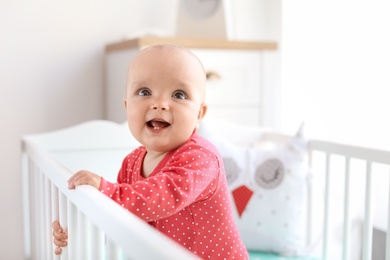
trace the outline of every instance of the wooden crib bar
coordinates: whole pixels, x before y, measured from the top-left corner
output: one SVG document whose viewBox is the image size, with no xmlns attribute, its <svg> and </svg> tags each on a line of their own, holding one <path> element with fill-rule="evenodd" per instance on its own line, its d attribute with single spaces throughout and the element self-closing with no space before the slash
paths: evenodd
<svg viewBox="0 0 390 260">
<path fill-rule="evenodd" d="M 372 218 L 373 213 L 372 206 L 372 173 L 371 169 L 372 163 L 369 161 L 367 161 L 366 176 L 365 208 L 365 215 L 363 239 L 363 244 L 362 259 L 365 260 L 369 260 L 371 259 L 372 249 L 372 242 L 373 234 L 372 236 L 373 230 L 372 232 L 373 227 Z"/>
<path fill-rule="evenodd" d="M 373 213 L 372 198 L 372 164 L 377 163 L 384 164 L 390 167 L 390 152 L 386 151 L 375 150 L 367 148 L 314 140 L 309 141 L 309 157 L 312 164 L 313 152 L 318 151 L 325 153 L 326 158 L 325 163 L 325 185 L 324 218 L 324 223 L 323 248 L 322 259 L 327 259 L 327 252 L 329 252 L 328 244 L 329 230 L 329 207 L 331 206 L 329 201 L 330 195 L 330 187 L 329 180 L 331 161 L 331 155 L 342 155 L 345 159 L 345 185 L 344 189 L 343 244 L 342 260 L 349 260 L 350 240 L 350 229 L 351 225 L 350 212 L 350 186 L 351 178 L 350 167 L 352 158 L 363 160 L 366 164 L 365 177 L 365 211 L 363 233 L 362 260 L 367 260 L 371 259 L 372 252 L 373 224 L 372 217 Z M 390 232 L 387 232 L 386 251 L 386 260 L 390 260 Z M 390 216 L 390 192 L 389 195 L 389 207 L 388 216 Z M 387 227 L 390 228 L 390 217 Z"/>
<path fill-rule="evenodd" d="M 386 235 L 386 260 L 390 260 L 390 232 L 388 231 Z M 388 220 L 387 227 L 389 230 L 390 224 L 390 189 L 389 189 L 389 193 L 388 198 L 389 196 L 388 205 Z M 390 187 L 390 181 L 389 183 L 389 187 Z M 389 173 L 390 175 L 390 172 Z"/>
<path fill-rule="evenodd" d="M 350 233 L 349 231 L 351 226 L 350 221 L 350 202 L 349 204 L 350 198 L 350 157 L 346 157 L 345 174 L 346 174 L 345 178 L 344 197 L 344 217 L 343 222 L 344 220 L 343 237 L 343 256 L 342 254 L 343 259 L 349 259 L 349 255 L 350 245 L 349 247 L 350 239 Z"/>
<path fill-rule="evenodd" d="M 196 256 L 169 239 L 161 235 L 149 225 L 121 207 L 116 203 L 95 189 L 90 186 L 81 186 L 74 190 L 67 190 L 67 179 L 72 175 L 69 171 L 54 160 L 49 153 L 36 144 L 33 139 L 25 138 L 23 144 L 22 162 L 24 209 L 25 251 L 25 259 L 94 259 L 198 259 Z M 51 222 L 58 218 L 62 226 L 69 230 L 68 247 L 64 248 L 61 257 L 54 255 L 53 250 Z"/>
</svg>

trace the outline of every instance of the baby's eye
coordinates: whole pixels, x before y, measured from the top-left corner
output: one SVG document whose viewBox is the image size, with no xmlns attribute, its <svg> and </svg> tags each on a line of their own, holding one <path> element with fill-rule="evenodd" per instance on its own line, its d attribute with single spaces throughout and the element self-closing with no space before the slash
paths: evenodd
<svg viewBox="0 0 390 260">
<path fill-rule="evenodd" d="M 139 89 L 137 92 L 137 95 L 142 96 L 147 96 L 151 95 L 151 91 L 150 90 L 146 88 L 141 88 L 143 89 Z"/>
<path fill-rule="evenodd" d="M 188 98 L 188 97 L 185 92 L 181 91 L 175 91 L 174 93 L 173 91 L 172 97 L 176 99 L 179 99 L 183 100 Z"/>
</svg>

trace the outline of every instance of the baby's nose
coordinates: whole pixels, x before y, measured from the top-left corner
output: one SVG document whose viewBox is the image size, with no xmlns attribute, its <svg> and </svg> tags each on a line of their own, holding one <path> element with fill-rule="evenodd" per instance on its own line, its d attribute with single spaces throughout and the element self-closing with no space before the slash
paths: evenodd
<svg viewBox="0 0 390 260">
<path fill-rule="evenodd" d="M 162 110 L 167 110 L 168 108 L 168 104 L 165 102 L 156 102 L 152 105 L 152 109 L 155 110 L 161 109 Z"/>
<path fill-rule="evenodd" d="M 152 107 L 154 110 L 160 109 L 158 108 L 160 107 L 156 105 Z M 161 110 L 165 110 L 167 109 L 163 106 L 161 106 L 160 108 Z"/>
</svg>

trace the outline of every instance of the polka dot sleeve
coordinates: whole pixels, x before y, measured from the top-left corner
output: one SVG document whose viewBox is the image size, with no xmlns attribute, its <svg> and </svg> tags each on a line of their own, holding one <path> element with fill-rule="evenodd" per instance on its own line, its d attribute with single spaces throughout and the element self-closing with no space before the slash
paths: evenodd
<svg viewBox="0 0 390 260">
<path fill-rule="evenodd" d="M 197 201 L 206 199 L 213 194 L 218 183 L 220 165 L 216 155 L 210 150 L 194 142 L 188 142 L 176 150 L 167 154 L 148 178 L 141 177 L 142 161 L 146 150 L 142 147 L 135 150 L 124 159 L 121 170 L 118 175 L 118 183 L 111 183 L 103 179 L 99 190 L 130 211 L 146 221 L 155 221 L 175 214 L 184 208 Z"/>
</svg>

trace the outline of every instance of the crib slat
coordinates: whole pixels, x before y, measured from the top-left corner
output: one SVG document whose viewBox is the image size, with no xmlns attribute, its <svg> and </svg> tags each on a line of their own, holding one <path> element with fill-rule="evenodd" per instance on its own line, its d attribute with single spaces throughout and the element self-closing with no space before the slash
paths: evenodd
<svg viewBox="0 0 390 260">
<path fill-rule="evenodd" d="M 68 232 L 68 255 L 69 259 L 78 259 L 77 254 L 79 250 L 78 245 L 79 245 L 79 241 L 77 231 L 77 209 L 74 205 L 70 200 L 67 200 L 67 206 Z"/>
<path fill-rule="evenodd" d="M 30 227 L 31 229 L 30 215 L 31 217 L 30 210 L 30 187 L 29 168 L 30 162 L 29 158 L 26 153 L 22 153 L 21 161 L 22 163 L 21 167 L 22 177 L 22 181 L 23 215 L 23 234 L 25 238 L 24 241 L 24 248 L 25 256 L 28 258 L 32 257 L 31 256 L 31 245 L 30 247 L 31 236 Z"/>
<path fill-rule="evenodd" d="M 349 232 L 351 224 L 350 221 L 350 157 L 346 157 L 345 164 L 345 180 L 344 201 L 344 215 L 343 246 L 343 260 L 348 260 L 349 258 L 349 250 L 350 232 Z"/>
<path fill-rule="evenodd" d="M 37 205 L 38 196 L 37 194 L 38 176 L 35 164 L 31 162 L 30 167 L 30 185 L 31 191 L 30 204 L 31 226 L 31 235 L 32 233 L 30 244 L 31 242 L 31 255 L 32 259 L 36 259 L 36 258 L 38 254 L 38 237 L 36 237 L 37 232 L 38 218 L 37 214 L 38 216 L 39 205 Z"/>
<path fill-rule="evenodd" d="M 101 260 L 105 259 L 105 237 L 104 232 L 99 229 L 94 225 L 92 223 L 91 229 L 90 244 L 90 248 L 92 248 L 93 249 L 91 253 L 91 259 Z"/>
<path fill-rule="evenodd" d="M 312 225 L 313 227 L 312 206 L 313 202 L 312 197 L 312 185 L 308 185 L 308 190 L 307 188 L 308 195 L 308 199 L 307 218 L 308 226 L 306 234 L 306 244 L 310 245 L 312 241 Z M 308 155 L 308 164 L 311 169 L 313 165 L 313 151 L 309 150 Z"/>
<path fill-rule="evenodd" d="M 367 163 L 366 176 L 366 190 L 365 197 L 366 195 L 365 206 L 365 219 L 364 223 L 363 244 L 363 252 L 362 259 L 365 260 L 370 260 L 371 258 L 372 244 L 372 226 L 373 228 L 372 221 L 372 175 L 371 168 L 372 164 L 369 160 Z"/>
<path fill-rule="evenodd" d="M 28 201 L 29 206 L 28 211 L 28 224 L 29 234 L 28 238 L 29 238 L 28 244 L 29 248 L 29 252 L 28 257 L 32 258 L 34 256 L 34 248 L 33 241 L 36 239 L 33 239 L 35 222 L 34 209 L 35 209 L 34 204 L 34 198 L 35 194 L 34 189 L 34 184 L 35 182 L 33 168 L 33 163 L 29 157 L 28 162 L 29 162 L 28 167 L 28 171 L 27 176 L 28 174 L 28 184 L 27 184 L 29 188 L 28 191 L 29 192 Z"/>
<path fill-rule="evenodd" d="M 44 206 L 45 200 L 45 196 L 44 191 L 45 193 L 44 180 L 44 176 L 40 169 L 38 171 L 38 181 L 39 185 L 38 187 L 39 209 L 38 227 L 40 231 L 39 234 L 38 244 L 39 248 L 39 255 L 44 257 L 42 258 L 44 259 L 46 258 L 45 251 L 46 253 L 45 246 L 45 239 L 46 235 L 45 228 L 45 211 Z"/>
<path fill-rule="evenodd" d="M 90 254 L 93 249 L 90 247 L 90 243 L 89 242 L 91 238 L 90 233 L 91 235 L 90 224 L 90 223 L 84 214 L 79 210 L 78 209 L 77 216 L 77 221 L 78 223 L 77 228 L 78 232 L 77 233 L 79 237 L 79 244 L 78 242 L 79 250 L 79 255 L 80 259 L 92 259 Z"/>
<path fill-rule="evenodd" d="M 34 233 L 35 234 L 36 252 L 35 251 L 36 257 L 40 257 L 42 256 L 42 252 L 41 248 L 43 243 L 42 243 L 40 234 L 42 234 L 41 229 L 42 231 L 40 224 L 41 224 L 40 220 L 42 219 L 41 213 L 42 203 L 40 200 L 40 191 L 41 193 L 40 178 L 39 169 L 35 167 L 35 174 L 34 172 L 35 178 L 35 192 L 34 190 L 35 196 L 34 200 L 35 210 L 35 227 L 36 229 Z"/>
<path fill-rule="evenodd" d="M 51 218 L 49 223 L 51 224 L 54 220 L 58 220 L 59 218 L 59 192 L 57 187 L 51 182 Z M 50 244 L 51 254 L 51 259 L 59 259 L 59 256 L 56 256 L 54 253 L 54 247 L 55 247 L 53 242 L 52 240 Z"/>
<path fill-rule="evenodd" d="M 65 195 L 61 192 L 59 198 L 59 220 L 62 227 L 65 231 L 68 227 L 67 212 L 68 211 L 67 206 L 67 199 Z M 67 260 L 68 259 L 68 247 L 63 247 L 62 250 L 61 259 Z"/>
<path fill-rule="evenodd" d="M 388 219 L 386 239 L 386 260 L 390 260 L 390 182 L 389 183 L 389 188 L 388 205 Z M 390 180 L 390 178 L 388 179 Z M 389 173 L 390 175 L 390 172 Z"/>
<path fill-rule="evenodd" d="M 106 243 L 107 253 L 107 259 L 123 259 L 123 257 L 122 250 L 117 246 L 109 239 L 107 239 L 107 245 Z"/>
<path fill-rule="evenodd" d="M 328 247 L 329 231 L 329 211 L 330 191 L 330 154 L 326 152 L 325 179 L 325 191 L 324 212 L 324 227 L 323 246 L 323 250 L 322 259 L 326 260 L 327 258 Z"/>
<path fill-rule="evenodd" d="M 51 236 L 51 225 L 50 227 L 51 219 L 51 210 L 52 212 L 51 205 L 51 188 L 49 179 L 44 175 L 43 174 L 44 179 L 44 183 L 45 187 L 44 192 L 45 206 L 44 204 L 45 210 L 44 214 L 45 214 L 44 222 L 45 230 L 45 240 L 44 240 L 46 259 L 51 259 L 52 253 L 52 248 L 51 243 L 52 245 Z"/>
<path fill-rule="evenodd" d="M 39 187 L 39 177 L 40 177 L 38 172 L 37 169 L 34 169 L 34 200 L 33 204 L 34 210 L 34 228 L 35 228 L 34 232 L 35 236 L 33 237 L 34 241 L 34 256 L 38 256 L 40 252 L 40 248 L 39 246 L 40 242 L 40 238 L 39 233 L 37 236 L 37 232 L 40 232 L 39 225 L 40 214 Z"/>
</svg>

